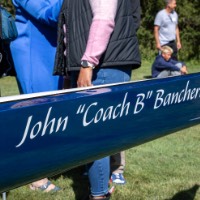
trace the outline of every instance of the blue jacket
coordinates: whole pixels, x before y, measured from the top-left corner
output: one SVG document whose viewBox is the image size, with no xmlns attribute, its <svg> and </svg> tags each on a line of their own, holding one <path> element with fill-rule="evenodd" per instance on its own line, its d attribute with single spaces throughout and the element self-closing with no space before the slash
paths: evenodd
<svg viewBox="0 0 200 200">
<path fill-rule="evenodd" d="M 181 63 L 183 64 L 182 62 L 171 59 L 170 58 L 167 62 L 162 56 L 163 55 L 159 55 L 157 56 L 156 56 L 155 60 L 152 66 L 152 77 L 154 78 L 158 76 L 160 72 L 162 72 L 164 70 L 176 71 L 180 71 L 180 70 L 176 65 L 177 63 Z"/>
<path fill-rule="evenodd" d="M 19 34 L 18 38 L 11 43 L 11 50 L 13 58 L 18 80 L 20 84 L 23 93 L 29 93 L 47 91 L 60 89 L 60 77 L 56 77 L 52 75 L 53 70 L 57 39 L 57 22 L 61 6 L 63 0 L 12 0 L 16 10 L 16 24 Z"/>
</svg>

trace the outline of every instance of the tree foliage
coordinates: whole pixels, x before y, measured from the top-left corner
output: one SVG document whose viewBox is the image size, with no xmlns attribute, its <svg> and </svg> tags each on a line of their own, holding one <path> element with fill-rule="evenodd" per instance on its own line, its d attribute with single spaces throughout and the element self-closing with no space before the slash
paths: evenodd
<svg viewBox="0 0 200 200">
<path fill-rule="evenodd" d="M 200 61 L 200 4 L 200 0 L 177 0 L 177 6 L 176 10 L 179 16 L 179 24 L 182 47 L 181 51 L 179 53 L 179 58 L 182 60 L 195 60 Z M 164 0 L 141 0 L 142 18 L 141 24 L 140 28 L 138 32 L 138 36 L 140 44 L 140 48 L 142 55 L 142 59 L 152 59 L 158 51 L 155 48 L 155 42 L 153 33 L 154 23 L 154 19 L 156 14 L 159 10 L 164 8 Z M 11 0 L 1 0 L 3 6 L 7 7 L 10 12 L 14 14 L 14 10 L 12 5 Z"/>
<path fill-rule="evenodd" d="M 200 15 L 200 0 L 177 0 L 177 6 L 176 10 L 179 16 L 179 26 L 182 45 L 182 48 L 179 53 L 179 58 L 182 60 L 200 60 L 200 19 L 199 21 Z M 142 54 L 143 58 L 148 59 L 152 58 L 157 52 L 155 48 L 155 42 L 153 33 L 154 23 L 154 19 L 157 12 L 165 7 L 164 0 L 141 0 L 142 14 L 142 19 L 141 26 L 138 32 L 140 43 L 140 47 Z"/>
<path fill-rule="evenodd" d="M 11 0 L 1 0 L 1 3 L 0 3 L 2 6 L 7 8 L 9 12 L 12 12 L 10 13 L 14 14 L 14 10 L 13 5 Z"/>
</svg>

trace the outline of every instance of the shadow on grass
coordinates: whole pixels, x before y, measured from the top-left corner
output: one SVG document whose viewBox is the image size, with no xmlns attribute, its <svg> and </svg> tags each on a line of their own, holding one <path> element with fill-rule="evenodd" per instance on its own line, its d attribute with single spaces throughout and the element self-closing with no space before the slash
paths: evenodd
<svg viewBox="0 0 200 200">
<path fill-rule="evenodd" d="M 200 186 L 200 185 L 196 184 L 191 188 L 186 190 L 184 190 L 179 192 L 172 197 L 172 198 L 166 200 L 194 200 L 197 192 Z"/>
<path fill-rule="evenodd" d="M 63 178 L 66 179 L 71 179 L 73 181 L 71 185 L 71 186 L 73 189 L 75 195 L 75 199 L 78 200 L 82 200 L 86 198 L 89 194 L 90 192 L 89 187 L 89 183 L 88 176 L 83 174 L 86 172 L 86 166 L 84 165 L 85 166 L 80 166 L 76 168 L 70 170 L 63 173 L 62 174 Z M 60 173 L 58 177 L 53 177 L 53 179 L 59 178 L 61 174 Z"/>
<path fill-rule="evenodd" d="M 145 79 L 152 79 L 152 76 L 150 75 L 146 75 L 142 77 Z"/>
</svg>

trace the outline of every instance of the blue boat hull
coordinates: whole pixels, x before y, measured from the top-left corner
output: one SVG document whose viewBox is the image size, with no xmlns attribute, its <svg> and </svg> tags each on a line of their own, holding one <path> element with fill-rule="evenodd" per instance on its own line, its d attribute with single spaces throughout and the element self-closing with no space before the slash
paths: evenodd
<svg viewBox="0 0 200 200">
<path fill-rule="evenodd" d="M 7 191 L 41 178 L 54 175 L 104 156 L 113 154 L 118 152 L 141 144 L 194 125 L 199 124 L 200 120 L 200 73 L 163 79 L 148 80 L 144 81 L 102 86 L 83 90 L 74 90 L 58 92 L 53 92 L 50 94 L 34 94 L 34 96 L 22 95 L 6 99 L 0 98 L 0 125 L 1 129 L 0 134 L 1 139 L 0 152 L 0 192 Z"/>
</svg>

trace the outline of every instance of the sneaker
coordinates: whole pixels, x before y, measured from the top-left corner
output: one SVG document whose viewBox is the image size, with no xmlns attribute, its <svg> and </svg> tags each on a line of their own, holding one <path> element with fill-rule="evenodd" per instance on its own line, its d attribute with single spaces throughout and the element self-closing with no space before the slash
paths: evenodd
<svg viewBox="0 0 200 200">
<path fill-rule="evenodd" d="M 120 184 L 125 184 L 126 182 L 122 173 L 113 173 L 111 176 L 111 180 L 113 183 Z"/>
</svg>

